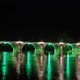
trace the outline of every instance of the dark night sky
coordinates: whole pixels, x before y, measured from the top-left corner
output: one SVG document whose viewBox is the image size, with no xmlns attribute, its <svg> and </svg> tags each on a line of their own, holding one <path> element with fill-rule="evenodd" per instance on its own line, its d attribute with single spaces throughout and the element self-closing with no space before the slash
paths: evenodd
<svg viewBox="0 0 80 80">
<path fill-rule="evenodd" d="M 80 31 L 78 27 L 80 26 L 79 21 L 80 9 L 79 2 L 76 1 L 75 3 L 73 0 L 73 2 L 69 0 L 65 1 L 57 0 L 45 0 L 47 1 L 41 0 L 33 0 L 35 1 L 29 0 L 6 0 L 8 1 L 1 0 L 0 3 L 0 21 L 0 27 L 3 29 L 0 29 L 0 39 L 3 40 L 33 40 L 35 41 L 40 40 L 49 41 L 47 40 L 59 41 L 63 40 L 64 41 L 78 41 L 80 36 L 79 37 Z M 4 31 L 5 30 L 7 31 Z"/>
</svg>

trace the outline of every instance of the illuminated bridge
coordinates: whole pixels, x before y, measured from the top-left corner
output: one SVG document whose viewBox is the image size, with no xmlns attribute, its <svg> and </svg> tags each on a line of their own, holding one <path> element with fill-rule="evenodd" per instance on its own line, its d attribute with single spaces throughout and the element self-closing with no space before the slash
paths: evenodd
<svg viewBox="0 0 80 80">
<path fill-rule="evenodd" d="M 80 80 L 80 43 L 71 43 L 55 42 L 56 43 L 52 42 L 42 42 L 44 41 L 39 42 L 35 42 L 19 41 L 0 41 L 0 80 Z"/>
</svg>

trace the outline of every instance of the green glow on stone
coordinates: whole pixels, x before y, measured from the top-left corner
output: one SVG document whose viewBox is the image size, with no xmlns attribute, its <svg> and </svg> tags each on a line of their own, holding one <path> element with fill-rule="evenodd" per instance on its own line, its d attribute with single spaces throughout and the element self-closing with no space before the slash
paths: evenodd
<svg viewBox="0 0 80 80">
<path fill-rule="evenodd" d="M 54 48 L 54 55 L 52 55 L 58 57 L 60 53 L 60 46 L 56 44 L 50 43 L 47 44 L 50 46 L 52 45 Z"/>
<path fill-rule="evenodd" d="M 76 57 L 78 53 L 78 47 L 74 44 L 72 44 L 68 43 L 67 46 L 71 46 L 72 48 L 72 56 Z"/>
<path fill-rule="evenodd" d="M 3 57 L 2 60 L 2 70 L 3 80 L 5 80 L 5 77 L 7 73 L 7 69 L 8 63 L 7 65 L 8 61 L 7 62 L 8 58 L 8 52 L 2 52 L 3 55 L 1 56 Z"/>
<path fill-rule="evenodd" d="M 78 49 L 76 45 L 74 44 L 68 43 L 65 47 L 64 53 L 65 51 L 66 55 L 65 53 L 66 57 L 66 80 L 70 80 L 70 77 L 71 73 L 76 69 L 74 69 L 76 64 L 77 63 L 75 63 L 78 51 Z M 70 62 L 71 61 L 73 62 Z"/>
<path fill-rule="evenodd" d="M 16 45 L 10 42 L 6 41 L 2 42 L 5 44 L 3 45 L 10 44 L 8 45 L 12 46 L 13 50 L 12 55 L 15 55 L 16 54 L 18 50 Z"/>
<path fill-rule="evenodd" d="M 18 49 L 16 45 L 13 43 L 8 41 L 4 41 L 3 43 L 4 45 L 9 44 L 12 48 L 13 50 L 9 56 L 10 56 L 9 59 L 9 60 L 13 62 L 17 53 Z"/>
<path fill-rule="evenodd" d="M 70 59 L 69 54 L 67 54 L 66 65 L 66 77 L 67 79 L 65 80 L 69 80 L 70 78 Z"/>
<path fill-rule="evenodd" d="M 49 52 L 48 56 L 48 60 L 47 69 L 47 80 L 51 80 L 51 56 Z"/>
<path fill-rule="evenodd" d="M 30 52 L 26 52 L 26 71 L 29 78 L 31 75 L 31 64 L 32 60 L 31 62 L 32 54 Z"/>
<path fill-rule="evenodd" d="M 7 71 L 7 66 L 3 66 L 2 69 L 2 76 L 3 74 L 2 80 L 5 80 Z"/>
</svg>

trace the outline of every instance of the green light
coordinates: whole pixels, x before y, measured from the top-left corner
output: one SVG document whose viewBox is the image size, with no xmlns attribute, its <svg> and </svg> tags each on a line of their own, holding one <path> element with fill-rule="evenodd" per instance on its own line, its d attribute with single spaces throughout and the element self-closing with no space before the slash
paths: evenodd
<svg viewBox="0 0 80 80">
<path fill-rule="evenodd" d="M 35 49 L 34 55 L 38 56 L 39 54 L 40 56 L 41 46 L 35 43 L 33 44 L 35 45 L 33 45 Z"/>
<path fill-rule="evenodd" d="M 78 53 L 78 48 L 75 44 L 67 43 L 66 47 L 68 48 L 69 47 L 73 48 L 72 49 L 72 51 L 71 56 L 76 57 Z"/>
<path fill-rule="evenodd" d="M 5 66 L 7 63 L 8 54 L 7 53 L 9 52 L 3 52 L 2 55 L 3 53 L 2 64 L 3 65 Z"/>
<path fill-rule="evenodd" d="M 26 71 L 29 78 L 30 78 L 31 74 L 31 64 L 32 60 L 31 62 L 32 54 L 30 52 L 26 52 Z"/>
<path fill-rule="evenodd" d="M 52 55 L 48 54 L 48 59 L 47 70 L 47 80 L 51 80 L 51 56 Z"/>
<path fill-rule="evenodd" d="M 67 54 L 66 65 L 66 76 L 67 80 L 71 79 L 70 78 L 70 59 L 69 54 Z"/>
<path fill-rule="evenodd" d="M 2 54 L 2 70 L 3 80 L 5 80 L 5 77 L 7 73 L 8 60 L 8 52 L 2 52 L 3 56 Z"/>
<path fill-rule="evenodd" d="M 55 58 L 59 56 L 60 52 L 60 46 L 56 44 L 50 43 L 47 44 L 48 47 L 46 51 L 47 51 L 49 47 L 51 49 L 47 52 L 52 52 L 49 54 L 53 53 L 53 58 L 55 55 Z M 54 47 L 54 51 L 53 49 Z M 52 49 L 52 47 L 53 47 L 53 48 Z M 46 53 L 46 52 L 45 51 L 45 53 Z"/>
<path fill-rule="evenodd" d="M 2 76 L 3 74 L 2 80 L 5 80 L 7 71 L 7 66 L 2 66 Z"/>
<path fill-rule="evenodd" d="M 46 74 L 47 72 L 46 76 L 47 80 L 52 80 L 52 79 L 54 75 L 53 73 L 57 72 L 55 71 L 55 67 L 57 71 L 58 67 L 57 69 L 57 63 L 59 62 L 57 62 L 60 52 L 60 46 L 56 44 L 50 43 L 49 43 L 45 46 L 44 51 L 46 52 L 44 52 L 47 57 L 47 61 L 46 72 L 47 70 Z M 53 72 L 54 69 L 55 72 Z M 53 67 L 54 67 L 54 68 L 53 69 Z"/>
<path fill-rule="evenodd" d="M 71 74 L 73 74 L 74 70 L 75 72 L 76 66 L 75 68 L 77 55 L 78 53 L 78 49 L 76 45 L 74 44 L 68 43 L 66 44 L 68 45 L 64 46 L 63 50 L 64 48 L 64 53 L 66 57 L 66 80 L 70 80 Z"/>
<path fill-rule="evenodd" d="M 18 51 L 17 46 L 13 43 L 6 41 L 2 42 L 5 44 L 3 45 L 9 44 L 13 49 L 13 51 L 11 55 L 16 55 L 17 51 Z"/>
</svg>

